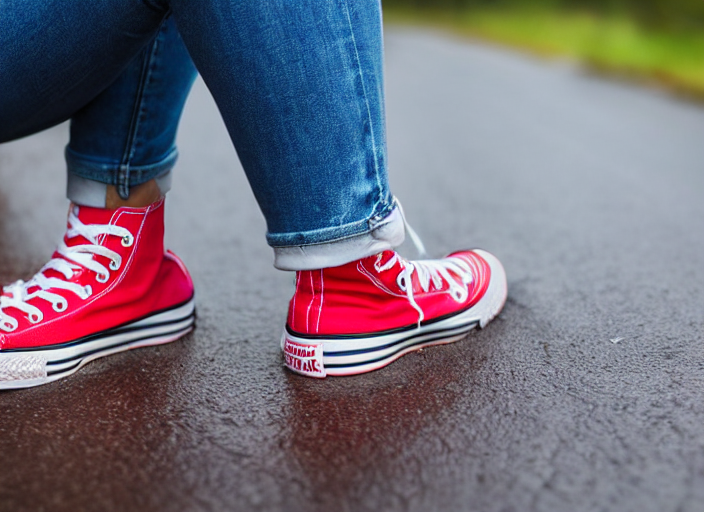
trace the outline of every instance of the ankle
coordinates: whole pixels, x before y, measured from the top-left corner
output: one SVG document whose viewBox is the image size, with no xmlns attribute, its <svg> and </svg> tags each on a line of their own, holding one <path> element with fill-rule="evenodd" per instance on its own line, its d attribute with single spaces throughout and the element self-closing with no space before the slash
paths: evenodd
<svg viewBox="0 0 704 512">
<path fill-rule="evenodd" d="M 122 199 L 118 193 L 117 188 L 113 185 L 107 185 L 106 189 L 105 208 L 113 210 L 122 207 L 145 207 L 158 201 L 162 198 L 162 194 L 156 180 L 154 179 L 139 185 L 131 187 L 128 199 Z"/>
</svg>

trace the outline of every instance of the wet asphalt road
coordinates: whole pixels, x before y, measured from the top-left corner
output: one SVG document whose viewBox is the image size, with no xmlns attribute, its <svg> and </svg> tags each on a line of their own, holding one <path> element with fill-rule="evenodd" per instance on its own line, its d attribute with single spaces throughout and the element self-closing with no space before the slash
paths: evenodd
<svg viewBox="0 0 704 512">
<path fill-rule="evenodd" d="M 137 350 L 93 362 L 71 378 L 38 388 L 0 394 L 0 511 L 179 511 L 183 510 L 350 511 L 704 511 L 704 109 L 655 92 L 590 77 L 568 65 L 542 62 L 428 33 L 396 29 L 387 34 L 388 126 L 392 185 L 411 222 L 435 256 L 467 245 L 487 248 L 503 259 L 509 276 L 509 301 L 497 321 L 461 342 L 409 355 L 383 370 L 358 377 L 309 380 L 284 371 L 278 347 L 293 275 L 274 270 L 264 238 L 265 226 L 208 93 L 199 82 L 190 99 L 180 133 L 181 160 L 167 206 L 168 243 L 188 264 L 197 287 L 199 321 L 195 333 L 167 346 Z M 68 131 L 64 126 L 0 147 L 0 278 L 4 283 L 31 276 L 46 260 L 62 233 L 66 208 L 62 154 Z"/>
</svg>

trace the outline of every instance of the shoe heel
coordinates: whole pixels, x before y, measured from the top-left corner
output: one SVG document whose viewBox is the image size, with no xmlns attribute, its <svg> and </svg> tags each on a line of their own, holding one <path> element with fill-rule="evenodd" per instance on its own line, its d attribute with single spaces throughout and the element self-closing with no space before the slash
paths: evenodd
<svg viewBox="0 0 704 512">
<path fill-rule="evenodd" d="M 326 371 L 323 362 L 323 342 L 318 343 L 292 339 L 285 331 L 282 337 L 282 347 L 284 355 L 284 363 L 287 368 L 294 372 L 305 376 L 317 378 L 326 378 Z"/>
</svg>

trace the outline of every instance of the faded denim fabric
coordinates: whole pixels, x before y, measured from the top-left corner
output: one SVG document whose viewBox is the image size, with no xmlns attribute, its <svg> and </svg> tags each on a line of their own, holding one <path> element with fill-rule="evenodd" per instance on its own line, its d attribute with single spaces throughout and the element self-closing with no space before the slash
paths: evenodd
<svg viewBox="0 0 704 512">
<path fill-rule="evenodd" d="M 378 0 L 98 0 L 87 2 L 69 2 L 58 0 L 3 0 L 0 4 L 0 141 L 16 139 L 71 118 L 71 138 L 66 154 L 70 174 L 117 186 L 124 198 L 131 187 L 168 172 L 176 161 L 175 135 L 180 114 L 197 69 L 212 92 L 268 225 L 267 242 L 274 247 L 298 247 L 335 242 L 370 233 L 395 209 L 387 180 L 384 113 L 381 10 Z M 208 169 L 197 169 L 207 180 Z"/>
</svg>

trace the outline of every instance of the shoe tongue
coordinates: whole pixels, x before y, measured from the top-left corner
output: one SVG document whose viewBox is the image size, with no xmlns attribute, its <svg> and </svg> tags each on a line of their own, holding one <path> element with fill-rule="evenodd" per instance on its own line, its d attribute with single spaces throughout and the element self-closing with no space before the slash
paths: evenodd
<svg viewBox="0 0 704 512">
<path fill-rule="evenodd" d="M 71 210 L 79 219 L 83 224 L 88 225 L 94 224 L 103 225 L 110 224 L 116 211 L 107 209 L 82 206 L 71 204 Z M 64 243 L 69 247 L 74 247 L 78 245 L 91 245 L 94 243 L 79 234 L 70 238 L 67 232 L 64 238 Z M 55 270 L 50 268 L 42 271 L 45 277 L 50 278 L 57 278 L 62 280 L 66 280 L 66 276 Z M 52 259 L 62 259 L 67 260 L 56 250 L 52 255 Z M 101 256 L 97 255 L 92 257 L 101 261 L 101 263 L 108 265 L 108 260 Z M 39 289 L 37 286 L 32 286 L 27 290 L 29 294 Z M 67 231 L 71 227 L 67 221 Z M 73 266 L 77 263 L 68 260 Z M 100 243 L 101 238 L 97 237 Z"/>
<path fill-rule="evenodd" d="M 377 265 L 382 266 L 386 265 L 396 254 L 395 251 L 388 250 L 380 253 L 375 256 Z"/>
<path fill-rule="evenodd" d="M 391 250 L 387 250 L 377 254 L 364 259 L 368 262 L 369 268 L 374 268 L 377 272 L 381 272 L 392 268 L 398 266 L 398 260 L 395 264 L 391 261 L 395 258 L 399 258 L 395 251 Z"/>
<path fill-rule="evenodd" d="M 112 210 L 101 208 L 97 208 L 72 204 L 70 209 L 84 225 L 105 225 L 110 224 L 116 210 Z M 91 244 L 93 243 L 81 235 L 70 237 L 64 235 L 64 242 L 69 247 L 78 245 Z M 67 221 L 67 230 L 71 228 Z"/>
</svg>

